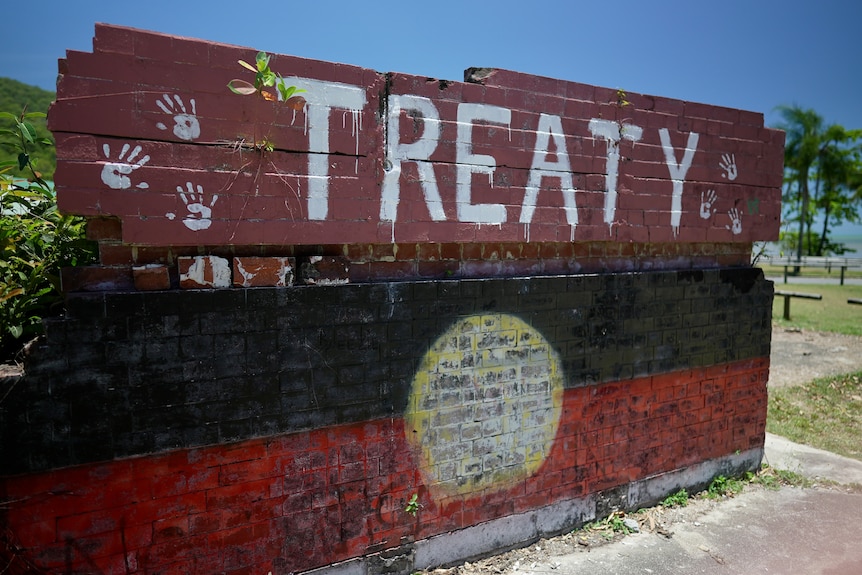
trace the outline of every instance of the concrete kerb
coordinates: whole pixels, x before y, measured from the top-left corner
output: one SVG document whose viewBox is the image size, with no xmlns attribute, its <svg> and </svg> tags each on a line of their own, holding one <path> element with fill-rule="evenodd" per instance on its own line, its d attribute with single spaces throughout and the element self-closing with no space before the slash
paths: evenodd
<svg viewBox="0 0 862 575">
<path fill-rule="evenodd" d="M 855 484 L 862 485 L 862 462 L 809 446 L 798 444 L 779 436 L 767 433 L 765 444 L 765 462 L 775 469 L 791 471 L 810 479 L 833 481 L 840 484 Z"/>
<path fill-rule="evenodd" d="M 554 572 L 565 575 L 588 572 L 594 575 L 615 575 L 619 573 L 700 573 L 704 575 L 719 575 L 733 573 L 807 573 L 823 575 L 842 573 L 862 573 L 862 551 L 858 544 L 858 518 L 862 512 L 862 493 L 840 489 L 783 488 L 779 490 L 759 489 L 747 490 L 735 497 L 724 499 L 697 517 L 697 521 L 683 521 L 676 525 L 671 538 L 653 533 L 640 533 L 595 549 L 590 553 L 570 553 L 554 557 Z M 767 433 L 764 460 L 775 469 L 793 471 L 813 480 L 843 484 L 862 484 L 862 462 L 796 443 Z"/>
</svg>

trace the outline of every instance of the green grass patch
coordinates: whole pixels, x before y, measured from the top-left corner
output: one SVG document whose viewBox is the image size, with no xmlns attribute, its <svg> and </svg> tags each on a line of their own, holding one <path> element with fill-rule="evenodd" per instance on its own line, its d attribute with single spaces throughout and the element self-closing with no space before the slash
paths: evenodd
<svg viewBox="0 0 862 575">
<path fill-rule="evenodd" d="M 797 442 L 825 450 L 862 461 L 862 393 L 862 371 L 853 374 L 819 379 L 807 384 L 788 388 L 771 389 L 768 404 L 767 431 Z"/>
<path fill-rule="evenodd" d="M 791 298 L 791 321 L 783 320 L 784 297 L 776 296 L 773 303 L 773 325 L 784 328 L 792 327 L 807 330 L 839 333 L 851 335 L 862 335 L 862 305 L 847 304 L 848 299 L 862 299 L 862 285 L 808 285 L 775 283 L 775 291 L 788 291 L 823 295 L 821 300 L 812 300 L 797 298 Z"/>
</svg>

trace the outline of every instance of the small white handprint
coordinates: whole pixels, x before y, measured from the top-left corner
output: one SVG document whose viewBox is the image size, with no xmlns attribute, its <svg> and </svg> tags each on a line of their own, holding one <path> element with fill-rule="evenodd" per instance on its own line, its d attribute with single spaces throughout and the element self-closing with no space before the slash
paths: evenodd
<svg viewBox="0 0 862 575">
<path fill-rule="evenodd" d="M 135 163 L 135 160 L 143 149 L 138 144 L 127 157 L 126 155 L 132 147 L 128 144 L 124 144 L 116 162 L 106 162 L 103 167 L 101 177 L 103 183 L 113 189 L 128 189 L 133 185 L 129 176 L 133 171 L 143 166 L 149 161 L 150 157 L 146 154 Z M 111 155 L 110 144 L 103 144 L 103 151 L 105 158 L 110 159 Z M 144 189 L 148 188 L 148 184 L 144 182 L 136 184 L 135 188 Z"/>
<path fill-rule="evenodd" d="M 712 207 L 717 198 L 716 192 L 711 189 L 707 191 L 705 196 L 703 191 L 701 194 L 701 198 L 700 217 L 703 219 L 709 219 L 715 211 Z"/>
<path fill-rule="evenodd" d="M 218 199 L 218 195 L 214 194 L 208 206 L 204 204 L 205 199 L 203 189 L 201 185 L 194 186 L 191 182 L 187 182 L 185 191 L 182 186 L 177 186 L 177 191 L 187 208 L 189 214 L 183 219 L 183 224 L 191 230 L 196 231 L 208 229 L 212 222 L 211 218 L 212 212 L 211 208 L 215 205 Z M 174 219 L 175 213 L 166 214 L 169 219 Z"/>
<path fill-rule="evenodd" d="M 728 213 L 731 220 L 731 225 L 725 226 L 726 228 L 731 230 L 734 235 L 739 235 L 742 231 L 742 213 L 736 208 L 732 208 Z"/>
<path fill-rule="evenodd" d="M 719 163 L 719 165 L 725 172 L 722 176 L 733 182 L 738 176 L 737 166 L 735 160 L 735 154 L 723 154 L 722 159 Z"/>
<path fill-rule="evenodd" d="M 164 94 L 161 100 L 156 101 L 157 106 L 165 113 L 173 116 L 174 123 L 173 132 L 175 136 L 183 140 L 190 141 L 200 136 L 200 125 L 196 115 L 196 106 L 195 99 L 190 99 L 191 114 L 189 114 L 183 101 L 178 95 L 174 95 L 173 100 L 168 94 Z M 162 130 L 167 130 L 167 126 L 160 121 L 156 126 Z"/>
</svg>

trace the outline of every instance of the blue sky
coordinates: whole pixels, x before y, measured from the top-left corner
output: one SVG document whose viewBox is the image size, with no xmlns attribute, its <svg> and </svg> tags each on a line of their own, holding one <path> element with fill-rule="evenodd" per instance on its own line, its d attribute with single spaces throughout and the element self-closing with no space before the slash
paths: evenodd
<svg viewBox="0 0 862 575">
<path fill-rule="evenodd" d="M 773 108 L 784 103 L 813 108 L 827 121 L 862 129 L 862 2 L 847 0 L 729 0 L 713 2 L 662 0 L 548 0 L 544 2 L 447 0 L 420 2 L 377 0 L 370 2 L 325 0 L 256 2 L 132 0 L 119 1 L 89 0 L 45 0 L 34 10 L 20 10 L 19 22 L 7 20 L 0 52 L 0 75 L 54 90 L 58 59 L 69 49 L 91 51 L 95 22 L 104 22 L 239 45 L 266 51 L 351 64 L 381 71 L 395 71 L 459 81 L 467 67 L 497 67 L 636 92 L 763 112 L 768 126 L 780 121 Z"/>
</svg>

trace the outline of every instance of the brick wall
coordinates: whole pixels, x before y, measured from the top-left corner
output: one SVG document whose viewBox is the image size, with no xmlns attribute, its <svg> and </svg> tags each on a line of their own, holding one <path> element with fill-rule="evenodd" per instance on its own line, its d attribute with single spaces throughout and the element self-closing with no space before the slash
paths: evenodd
<svg viewBox="0 0 862 575">
<path fill-rule="evenodd" d="M 146 457 L 80 466 L 59 472 L 7 480 L 6 497 L 28 499 L 27 506 L 14 506 L 7 516 L 17 545 L 30 550 L 29 558 L 57 573 L 70 563 L 98 573 L 151 572 L 189 573 L 252 572 L 290 573 L 399 547 L 408 542 L 598 494 L 614 497 L 614 489 L 642 478 L 760 446 L 765 423 L 763 416 L 767 362 L 761 359 L 626 381 L 624 385 L 567 389 L 559 432 L 541 473 L 499 490 L 437 500 L 431 498 L 405 435 L 403 419 L 389 418 Z M 421 506 L 415 517 L 404 511 L 414 493 Z M 568 527 L 595 517 L 595 500 L 591 513 L 569 519 Z M 619 508 L 631 507 L 617 494 Z M 739 470 L 729 466 L 715 469 L 728 473 Z"/>
<path fill-rule="evenodd" d="M 9 507 L 5 518 L 17 545 L 37 564 L 59 570 L 67 559 L 102 573 L 117 572 L 128 560 L 140 572 L 299 571 L 375 553 L 484 522 L 579 500 L 594 501 L 565 528 L 595 514 L 598 495 L 705 461 L 724 462 L 743 453 L 736 465 L 757 466 L 763 441 L 772 287 L 757 270 L 740 269 L 526 278 L 373 283 L 343 286 L 82 294 L 69 296 L 67 318 L 49 322 L 46 341 L 33 351 L 27 375 L 3 405 L 1 454 L 8 477 L 3 482 L 7 500 L 27 502 Z M 415 518 L 403 510 L 414 492 L 422 506 Z"/>
<path fill-rule="evenodd" d="M 272 69 L 305 90 L 306 105 L 299 110 L 254 96 L 240 97 L 225 88 L 229 81 L 249 75 L 236 60 L 254 61 L 255 50 L 98 24 L 92 53 L 69 51 L 62 62 L 57 98 L 49 113 L 49 125 L 58 140 L 58 200 L 63 210 L 91 217 L 119 217 L 123 243 L 139 246 L 284 246 L 329 244 L 622 242 L 627 243 L 744 243 L 778 238 L 784 133 L 764 127 L 762 114 L 631 93 L 500 70 L 467 70 L 464 82 L 452 82 L 279 55 L 271 60 Z M 264 140 L 273 151 L 254 149 Z"/>
<path fill-rule="evenodd" d="M 777 238 L 784 134 L 763 127 L 763 115 L 497 70 L 469 69 L 460 83 L 275 55 L 272 69 L 307 91 L 303 108 L 230 93 L 225 84 L 244 73 L 237 59 L 254 60 L 254 50 L 98 24 L 92 53 L 70 51 L 60 63 L 59 93 L 48 117 L 58 149 L 57 190 L 60 209 L 88 217 L 88 236 L 99 243 L 99 265 L 65 270 L 66 315 L 46 322 L 46 336 L 31 347 L 24 374 L 0 403 L 0 561 L 10 573 L 292 573 L 318 569 L 349 573 L 407 573 L 522 544 L 612 512 L 650 504 L 681 487 L 705 485 L 713 476 L 757 468 L 762 457 L 773 289 L 750 263 L 753 242 Z"/>
</svg>

